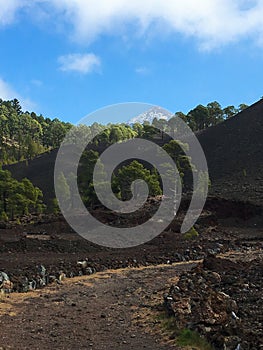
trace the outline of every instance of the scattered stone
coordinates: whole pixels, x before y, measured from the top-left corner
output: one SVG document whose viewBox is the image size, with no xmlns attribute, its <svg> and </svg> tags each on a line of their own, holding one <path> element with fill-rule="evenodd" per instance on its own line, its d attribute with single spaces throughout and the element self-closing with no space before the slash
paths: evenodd
<svg viewBox="0 0 263 350">
<path fill-rule="evenodd" d="M 263 299 L 260 295 L 262 288 L 262 260 L 245 263 L 240 263 L 224 259 L 218 258 L 212 254 L 204 259 L 204 262 L 191 270 L 181 275 L 176 285 L 172 285 L 168 294 L 164 294 L 164 305 L 168 315 L 175 318 L 175 323 L 178 329 L 188 328 L 196 331 L 207 338 L 210 343 L 218 350 L 238 350 L 259 349 L 263 346 L 262 335 L 262 309 Z M 244 284 L 246 287 L 244 291 Z"/>
<path fill-rule="evenodd" d="M 13 289 L 13 284 L 10 280 L 8 275 L 4 272 L 0 271 L 0 291 L 4 293 L 10 293 Z"/>
</svg>

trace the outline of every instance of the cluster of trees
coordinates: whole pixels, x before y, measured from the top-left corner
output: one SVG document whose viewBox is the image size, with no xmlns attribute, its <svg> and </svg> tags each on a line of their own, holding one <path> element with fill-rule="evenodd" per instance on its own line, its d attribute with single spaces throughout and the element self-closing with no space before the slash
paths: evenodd
<svg viewBox="0 0 263 350">
<path fill-rule="evenodd" d="M 138 136 L 135 130 L 128 125 L 123 123 L 121 124 L 109 124 L 106 126 L 96 123 L 94 123 L 90 126 L 81 125 L 76 128 L 77 131 L 81 129 L 86 130 L 84 135 L 90 135 L 93 140 L 92 142 L 92 146 L 107 147 L 110 145 L 118 142 L 127 140 Z M 96 136 L 94 138 L 95 132 Z M 96 132 L 99 131 L 99 133 Z"/>
<path fill-rule="evenodd" d="M 131 197 L 131 185 L 133 181 L 140 179 L 145 180 L 149 187 L 149 195 L 152 196 L 160 195 L 162 192 L 159 176 L 155 169 L 146 169 L 138 160 L 133 160 L 128 164 L 119 168 L 113 176 L 112 181 L 112 189 L 117 198 L 124 200 L 129 200 Z M 101 204 L 97 196 L 94 188 L 93 175 L 94 168 L 96 163 L 100 170 L 99 180 L 96 184 L 102 191 L 106 185 L 104 173 L 104 167 L 99 158 L 99 153 L 92 150 L 90 150 L 85 152 L 82 157 L 77 181 L 80 195 L 85 205 L 90 208 L 93 208 L 97 205 Z M 71 185 L 71 174 L 66 176 L 62 173 L 58 175 L 57 185 L 61 194 L 61 198 L 68 207 L 70 209 L 74 204 L 74 198 L 75 194 L 72 190 Z"/>
<path fill-rule="evenodd" d="M 118 199 L 128 200 L 132 197 L 131 186 L 134 181 L 140 179 L 144 180 L 148 185 L 150 197 L 162 194 L 162 180 L 160 175 L 153 166 L 150 165 L 147 167 L 138 160 L 125 161 L 125 165 L 118 167 L 115 171 L 112 178 L 112 189 Z M 95 185 L 103 189 L 105 185 L 104 167 L 99 158 L 99 152 L 92 150 L 86 150 L 83 154 L 80 161 L 77 178 L 79 191 L 83 201 L 87 207 L 92 207 L 100 203 L 97 197 L 94 189 L 93 176 L 94 168 L 96 164 L 99 166 L 100 176 L 100 182 Z M 185 155 L 183 149 L 186 150 L 188 146 L 172 139 L 162 147 L 171 157 L 174 161 L 180 174 L 183 185 L 186 189 L 190 187 L 192 179 L 192 173 L 195 169 L 189 157 Z M 63 200 L 68 204 L 69 208 L 74 204 L 74 194 L 71 188 L 71 180 L 73 180 L 73 174 L 68 174 L 65 178 L 65 174 L 61 173 L 58 179 L 58 185 L 63 196 Z M 162 164 L 164 176 L 171 176 L 171 170 L 168 164 Z"/>
<path fill-rule="evenodd" d="M 193 131 L 198 131 L 217 124 L 220 123 L 226 119 L 230 118 L 248 107 L 246 104 L 240 104 L 238 108 L 232 105 L 224 108 L 220 107 L 222 106 L 217 102 L 215 101 L 207 104 L 207 106 L 199 105 L 190 111 L 187 115 L 183 115 L 179 112 L 180 116 L 186 121 Z M 175 114 L 178 115 L 178 113 Z"/>
<path fill-rule="evenodd" d="M 56 118 L 52 120 L 44 117 L 33 112 L 23 112 L 18 100 L 14 99 L 9 101 L 4 101 L 0 98 L 0 164 L 6 164 L 15 162 L 26 159 L 31 159 L 41 153 L 54 148 L 59 147 L 67 132 L 72 128 L 72 124 L 63 122 Z M 131 126 L 124 124 L 109 124 L 105 126 L 95 122 L 91 126 L 83 125 L 74 128 L 72 134 L 72 142 L 75 139 L 85 141 L 94 137 L 93 142 L 93 146 L 105 147 L 113 143 L 136 137 L 152 138 L 158 134 L 158 129 L 161 128 L 165 131 L 174 132 L 176 124 L 176 118 L 180 117 L 191 127 L 193 131 L 198 131 L 217 124 L 243 110 L 248 106 L 241 103 L 237 109 L 233 106 L 228 106 L 223 109 L 217 101 L 208 104 L 207 106 L 199 105 L 186 114 L 177 111 L 174 116 L 167 121 L 163 119 L 154 119 L 151 125 L 147 122 L 143 124 L 137 123 Z"/>
<path fill-rule="evenodd" d="M 72 124 L 63 122 L 56 118 L 52 120 L 44 117 L 33 112 L 23 112 L 18 99 L 7 101 L 0 100 L 0 164 L 7 164 L 12 163 L 26 159 L 31 159 L 40 154 L 51 149 L 59 147 L 67 132 L 72 128 Z M 94 137 L 93 146 L 107 146 L 111 144 L 137 136 L 137 131 L 125 124 L 109 124 L 105 126 L 95 122 L 91 126 L 81 125 L 73 128 L 70 141 L 83 140 L 83 142 Z"/>
<path fill-rule="evenodd" d="M 0 220 L 5 221 L 9 219 L 13 220 L 14 218 L 31 213 L 42 213 L 45 207 L 42 201 L 43 194 L 39 188 L 33 186 L 33 185 L 29 180 L 25 178 L 20 182 L 16 180 L 12 177 L 10 172 L 6 170 L 0 170 Z"/>
<path fill-rule="evenodd" d="M 70 130 L 71 124 L 62 122 L 56 118 L 52 120 L 44 117 L 33 112 L 23 112 L 19 102 L 17 99 L 6 101 L 0 100 L 0 164 L 6 164 L 26 159 L 30 159 L 43 152 L 59 146 L 69 128 Z"/>
<path fill-rule="evenodd" d="M 80 163 L 78 181 L 80 193 L 86 206 L 92 206 L 98 203 L 98 199 L 94 190 L 93 177 L 94 166 L 98 161 L 100 152 L 112 144 L 137 137 L 155 140 L 160 128 L 165 131 L 160 134 L 164 140 L 164 132 L 175 133 L 177 117 L 182 118 L 193 131 L 198 131 L 217 124 L 229 118 L 248 107 L 244 104 L 240 104 L 238 108 L 231 106 L 223 107 L 216 101 L 210 103 L 206 106 L 199 105 L 185 114 L 177 111 L 174 116 L 168 120 L 154 118 L 152 124 L 145 122 L 144 124 L 136 123 L 132 125 L 120 124 L 109 124 L 105 126 L 95 122 L 91 126 L 81 125 L 73 128 L 71 124 L 55 119 L 46 118 L 33 112 L 23 112 L 18 99 L 4 101 L 0 99 L 0 164 L 6 164 L 26 159 L 31 159 L 41 153 L 60 146 L 67 132 L 72 129 L 70 142 L 82 140 L 86 145 L 88 140 L 93 139 L 91 146 L 83 154 Z M 7 171 L 0 170 L 0 219 L 14 218 L 18 216 L 33 212 L 41 212 L 44 207 L 41 199 L 42 195 L 41 191 L 32 184 L 27 178 L 19 182 L 12 178 L 11 174 Z M 148 183 L 150 196 L 162 194 L 162 181 L 155 168 L 147 167 L 137 160 L 133 160 L 116 169 L 112 181 L 112 188 L 116 196 L 123 200 L 128 200 L 131 196 L 131 185 L 134 180 L 141 179 Z M 195 169 L 191 161 L 185 154 L 183 149 L 187 149 L 187 145 L 183 145 L 178 141 L 165 138 L 163 148 L 175 161 L 185 188 L 191 183 L 192 173 Z M 74 206 L 74 194 L 72 193 L 70 176 L 65 177 L 62 173 L 59 179 L 59 183 L 65 196 L 65 200 L 70 206 Z M 104 187 L 103 178 L 103 164 L 99 165 L 102 173 L 100 186 Z M 170 168 L 163 171 L 169 176 Z M 57 203 L 54 202 L 54 210 L 58 210 Z M 204 173 L 203 177 L 205 180 L 208 175 Z"/>
<path fill-rule="evenodd" d="M 232 105 L 222 108 L 220 104 L 216 101 L 207 104 L 207 106 L 199 105 L 197 106 L 186 114 L 182 112 L 176 112 L 174 116 L 168 120 L 162 119 L 154 119 L 151 125 L 157 128 L 161 128 L 166 131 L 173 133 L 176 123 L 176 117 L 179 117 L 184 120 L 193 131 L 199 131 L 218 124 L 225 120 L 230 118 L 248 107 L 248 105 L 244 104 L 240 104 L 238 108 Z"/>
<path fill-rule="evenodd" d="M 122 141 L 124 141 L 138 136 L 136 132 L 132 128 L 125 124 L 115 124 L 111 125 L 106 129 L 99 135 L 95 137 L 95 140 L 94 140 L 96 144 L 102 144 L 106 146 Z"/>
</svg>

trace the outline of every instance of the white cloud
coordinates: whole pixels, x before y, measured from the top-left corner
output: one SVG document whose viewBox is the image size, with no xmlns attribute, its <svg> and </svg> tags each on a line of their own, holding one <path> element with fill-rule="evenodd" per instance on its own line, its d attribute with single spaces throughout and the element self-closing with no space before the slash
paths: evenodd
<svg viewBox="0 0 263 350">
<path fill-rule="evenodd" d="M 18 10 L 23 8 L 27 6 L 28 2 L 28 0 L 0 0 L 0 25 L 5 25 L 9 24 L 13 22 L 15 18 L 15 16 Z"/>
<path fill-rule="evenodd" d="M 32 110 L 36 105 L 30 99 L 26 98 L 23 97 L 12 88 L 7 82 L 0 78 L 0 98 L 3 100 L 10 100 L 16 98 L 20 101 L 21 107 L 22 105 L 23 110 Z"/>
<path fill-rule="evenodd" d="M 101 66 L 101 62 L 99 57 L 92 53 L 89 53 L 85 54 L 70 54 L 58 57 L 58 61 L 60 65 L 60 70 L 65 71 L 73 71 L 84 74 L 90 73 L 96 70 Z"/>
<path fill-rule="evenodd" d="M 86 43 L 90 43 L 102 35 L 118 35 L 122 37 L 126 34 L 145 35 L 150 32 L 159 35 L 163 32 L 177 33 L 197 39 L 201 48 L 208 49 L 249 38 L 259 43 L 263 44 L 263 0 L 204 0 L 200 1 L 194 0 L 142 0 L 134 0 L 130 1 L 124 0 L 102 0 L 98 1 L 90 0 L 35 0 L 31 11 L 37 7 L 52 9 L 49 13 L 54 13 L 54 21 L 69 24 L 68 28 L 73 28 L 72 36 L 76 40 Z M 1 9 L 0 22 L 4 19 L 10 21 L 18 7 L 29 6 L 28 0 L 0 0 Z M 132 23 L 132 34 L 130 29 Z"/>
<path fill-rule="evenodd" d="M 131 1 L 123 0 L 102 0 L 98 1 L 90 0 L 49 0 L 58 11 L 63 12 L 63 18 L 73 26 L 75 39 L 87 42 L 91 42 L 103 34 L 122 35 L 129 29 L 129 25 L 132 24 L 137 28 L 137 35 L 142 35 L 147 34 L 148 29 L 152 32 L 156 30 L 156 35 L 160 34 L 160 30 L 178 33 L 188 36 L 197 38 L 200 46 L 205 49 L 209 49 L 218 46 L 250 37 L 254 40 L 259 41 L 263 39 L 263 0 L 204 0 L 200 1 L 192 0 L 171 0 L 167 1 L 159 0 L 135 0 Z"/>
</svg>

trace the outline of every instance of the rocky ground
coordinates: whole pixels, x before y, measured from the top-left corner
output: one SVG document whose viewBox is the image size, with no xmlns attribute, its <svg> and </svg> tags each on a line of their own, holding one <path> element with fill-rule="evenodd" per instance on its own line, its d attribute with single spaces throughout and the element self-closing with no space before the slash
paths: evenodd
<svg viewBox="0 0 263 350">
<path fill-rule="evenodd" d="M 179 274 L 193 265 L 184 263 L 184 265 L 174 266 L 169 265 L 154 267 L 108 271 L 92 275 L 69 279 L 60 284 L 50 285 L 44 289 L 26 293 L 13 293 L 1 298 L 0 307 L 0 324 L 1 348 L 6 349 L 62 349 L 124 350 L 129 349 L 166 350 L 179 349 L 175 345 L 166 343 L 157 335 L 145 331 L 144 327 L 135 323 L 134 319 L 144 321 L 144 314 L 140 314 L 140 309 L 148 305 L 152 295 L 165 292 L 169 278 Z"/>
<path fill-rule="evenodd" d="M 233 260 L 219 258 L 212 255 L 205 258 L 203 262 L 191 270 L 186 272 L 181 275 L 177 283 L 171 286 L 169 293 L 164 296 L 164 303 L 168 316 L 173 317 L 175 321 L 176 328 L 181 329 L 189 328 L 203 335 L 217 350 L 224 349 L 234 350 L 238 349 L 249 350 L 263 349 L 263 314 L 262 316 L 263 304 L 262 290 L 263 284 L 263 255 L 261 250 L 257 252 L 250 252 L 250 258 L 253 260 L 248 261 L 246 255 L 241 255 L 233 261 Z"/>
<path fill-rule="evenodd" d="M 191 327 L 203 334 L 219 349 L 262 349 L 262 343 L 262 277 L 262 252 L 249 252 L 258 256 L 256 260 L 246 262 L 243 270 L 243 258 L 247 255 L 234 253 L 230 259 L 209 257 L 203 263 L 187 262 L 166 265 L 110 270 L 89 276 L 83 276 L 65 280 L 60 284 L 54 283 L 43 289 L 25 293 L 13 293 L 1 296 L 0 305 L 0 325 L 1 345 L 2 349 L 92 349 L 96 350 L 121 349 L 176 350 L 183 349 L 177 344 L 176 337 L 177 327 Z M 168 310 L 177 318 L 173 329 L 168 332 L 163 328 L 162 321 L 163 313 Z M 191 349 L 202 349 L 192 345 Z M 173 301 L 167 304 L 170 297 Z"/>
<path fill-rule="evenodd" d="M 25 291 L 34 286 L 40 287 L 55 280 L 59 280 L 64 274 L 68 277 L 78 276 L 108 269 L 143 266 L 202 259 L 208 253 L 224 253 L 228 251 L 245 251 L 250 247 L 256 248 L 262 246 L 262 234 L 263 220 L 258 208 L 248 204 L 215 199 L 211 198 L 208 202 L 198 222 L 195 226 L 200 236 L 190 239 L 185 239 L 179 231 L 183 215 L 179 214 L 177 220 L 173 222 L 167 230 L 153 240 L 141 246 L 127 249 L 110 249 L 97 246 L 75 234 L 62 217 L 53 216 L 33 218 L 21 225 L 3 227 L 0 231 L 0 270 L 9 276 L 13 284 L 14 291 Z M 95 214 L 102 220 L 109 220 L 109 215 L 103 211 L 99 211 Z M 114 217 L 110 219 L 114 224 Z"/>
<path fill-rule="evenodd" d="M 3 294 L 0 304 L 0 335 L 3 349 L 49 349 L 55 347 L 61 349 L 77 349 L 81 348 L 102 349 L 178 349 L 174 334 L 177 328 L 186 327 L 196 330 L 203 335 L 219 349 L 235 350 L 244 349 L 260 349 L 262 329 L 262 296 L 262 247 L 263 227 L 262 218 L 259 208 L 247 204 L 216 199 L 210 199 L 196 226 L 199 236 L 189 240 L 178 233 L 178 221 L 174 222 L 168 229 L 155 239 L 139 247 L 120 250 L 101 248 L 75 235 L 61 217 L 49 217 L 35 218 L 18 226 L 2 227 L 0 231 L 0 289 L 4 292 L 15 292 L 10 294 Z M 163 332 L 160 317 L 166 311 L 166 316 L 175 316 L 178 323 L 171 334 Z M 190 271 L 191 267 L 212 253 L 226 257 L 230 260 L 205 259 L 203 264 Z M 213 310 L 212 304 L 220 305 L 220 310 Z M 165 294 L 166 299 L 165 306 L 162 299 Z M 177 286 L 182 293 L 176 294 Z M 99 216 L 104 216 L 104 212 L 98 212 Z M 182 313 L 179 305 L 184 305 Z M 20 294 L 16 292 L 28 292 Z M 15 340 L 12 334 L 16 334 Z"/>
</svg>

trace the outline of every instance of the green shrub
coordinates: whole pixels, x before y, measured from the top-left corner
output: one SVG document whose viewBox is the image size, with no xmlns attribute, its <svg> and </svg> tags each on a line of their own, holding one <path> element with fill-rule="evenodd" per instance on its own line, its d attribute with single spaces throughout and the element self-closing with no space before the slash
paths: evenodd
<svg viewBox="0 0 263 350">
<path fill-rule="evenodd" d="M 213 347 L 202 337 L 196 332 L 188 329 L 183 329 L 178 335 L 177 340 L 177 344 L 180 346 L 188 346 L 195 347 L 192 349 L 201 350 L 213 350 Z"/>
<path fill-rule="evenodd" d="M 6 213 L 4 211 L 0 213 L 0 221 L 8 222 L 6 221 L 8 221 L 8 217 Z"/>
<path fill-rule="evenodd" d="M 199 234 L 195 228 L 193 226 L 189 231 L 184 234 L 184 238 L 189 240 L 192 239 L 193 239 L 199 236 Z"/>
<path fill-rule="evenodd" d="M 170 336 L 170 339 L 176 339 L 176 344 L 183 348 L 188 349 L 194 350 L 215 350 L 198 332 L 193 331 L 189 329 L 181 329 L 181 330 L 177 328 L 176 318 L 172 316 L 173 317 L 169 317 L 166 313 L 161 313 L 157 319 L 160 324 L 160 326 L 165 333 Z"/>
</svg>

